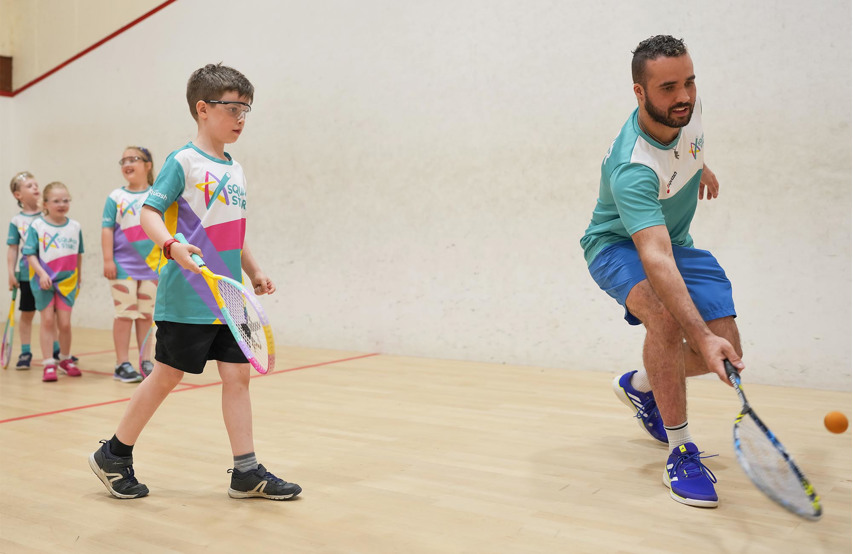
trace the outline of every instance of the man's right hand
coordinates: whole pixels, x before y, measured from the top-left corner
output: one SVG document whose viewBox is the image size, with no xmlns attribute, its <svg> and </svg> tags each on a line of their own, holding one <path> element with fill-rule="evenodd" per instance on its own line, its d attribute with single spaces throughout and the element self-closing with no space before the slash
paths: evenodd
<svg viewBox="0 0 853 554">
<path fill-rule="evenodd" d="M 723 361 L 728 359 L 740 373 L 746 366 L 729 341 L 722 337 L 713 334 L 709 334 L 697 345 L 706 365 L 711 372 L 716 373 L 721 380 L 730 385 L 731 385 L 726 372 Z"/>
</svg>

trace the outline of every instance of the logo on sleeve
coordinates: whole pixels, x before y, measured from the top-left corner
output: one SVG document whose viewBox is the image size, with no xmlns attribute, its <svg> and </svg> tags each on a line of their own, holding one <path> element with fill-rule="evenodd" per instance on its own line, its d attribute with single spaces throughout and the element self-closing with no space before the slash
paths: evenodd
<svg viewBox="0 0 853 554">
<path fill-rule="evenodd" d="M 695 140 L 690 143 L 689 153 L 693 156 L 694 159 L 697 159 L 697 156 L 704 146 L 704 133 L 701 137 L 697 137 Z"/>
</svg>

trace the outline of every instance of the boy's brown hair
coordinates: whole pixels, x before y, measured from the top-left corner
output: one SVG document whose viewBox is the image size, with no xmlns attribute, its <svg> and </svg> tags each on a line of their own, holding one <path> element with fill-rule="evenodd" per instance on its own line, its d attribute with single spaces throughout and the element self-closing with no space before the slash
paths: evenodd
<svg viewBox="0 0 853 554">
<path fill-rule="evenodd" d="M 242 97 L 248 98 L 250 103 L 253 99 L 254 88 L 250 81 L 240 72 L 232 68 L 220 64 L 209 64 L 193 72 L 188 81 L 186 95 L 192 117 L 198 122 L 198 115 L 196 107 L 198 101 L 219 100 L 226 92 L 235 91 Z"/>
</svg>

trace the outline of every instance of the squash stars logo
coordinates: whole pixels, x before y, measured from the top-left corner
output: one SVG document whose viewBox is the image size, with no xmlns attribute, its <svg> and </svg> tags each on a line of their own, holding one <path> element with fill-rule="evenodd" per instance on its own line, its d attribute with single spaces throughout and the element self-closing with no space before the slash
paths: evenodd
<svg viewBox="0 0 853 554">
<path fill-rule="evenodd" d="M 223 190 L 230 177 L 229 173 L 224 174 L 222 178 L 218 178 L 210 172 L 206 172 L 204 182 L 196 184 L 195 187 L 204 192 L 206 205 L 209 209 L 216 200 L 221 202 L 226 205 L 229 205 L 229 200 L 227 195 Z"/>
</svg>

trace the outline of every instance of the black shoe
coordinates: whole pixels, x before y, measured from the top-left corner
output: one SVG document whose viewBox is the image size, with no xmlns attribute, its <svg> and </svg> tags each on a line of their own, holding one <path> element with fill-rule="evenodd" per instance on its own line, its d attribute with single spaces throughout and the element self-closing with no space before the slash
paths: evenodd
<svg viewBox="0 0 853 554">
<path fill-rule="evenodd" d="M 143 376 L 137 372 L 129 362 L 124 362 L 117 366 L 116 366 L 114 374 L 114 379 L 119 380 L 125 383 L 135 383 L 143 381 Z"/>
<path fill-rule="evenodd" d="M 300 486 L 294 483 L 289 483 L 280 479 L 268 472 L 263 465 L 259 465 L 257 470 L 244 472 L 232 468 L 227 471 L 232 474 L 231 484 L 228 493 L 231 498 L 248 498 L 257 497 L 275 500 L 285 500 L 293 498 L 299 494 L 302 490 Z"/>
<path fill-rule="evenodd" d="M 115 456 L 110 452 L 108 440 L 101 440 L 102 447 L 89 456 L 89 464 L 92 470 L 103 483 L 111 494 L 117 498 L 124 499 L 137 498 L 145 496 L 150 492 L 145 485 L 138 482 L 134 475 L 132 456 L 124 457 Z"/>
<path fill-rule="evenodd" d="M 53 358 L 60 360 L 61 358 L 60 350 L 58 349 L 57 349 L 53 351 Z M 79 361 L 78 357 L 71 355 L 70 359 L 75 363 Z"/>
<path fill-rule="evenodd" d="M 26 370 L 30 369 L 33 356 L 31 352 L 23 353 L 23 352 L 19 355 L 16 367 L 16 369 L 21 370 Z"/>
</svg>

